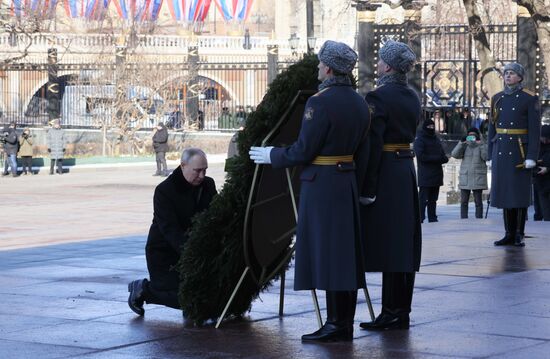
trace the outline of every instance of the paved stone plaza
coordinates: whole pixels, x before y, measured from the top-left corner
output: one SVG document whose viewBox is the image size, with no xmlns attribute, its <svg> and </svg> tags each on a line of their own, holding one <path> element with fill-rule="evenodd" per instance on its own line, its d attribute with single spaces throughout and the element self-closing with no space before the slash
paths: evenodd
<svg viewBox="0 0 550 359">
<path fill-rule="evenodd" d="M 155 164 L 147 165 L 77 168 L 62 176 L 44 174 L 0 179 L 0 291 L 2 298 L 0 309 L 0 357 L 5 358 L 241 358 L 549 358 L 550 347 L 550 223 L 527 221 L 526 248 L 495 248 L 491 243 L 502 235 L 501 212 L 491 208 L 488 220 L 459 220 L 459 206 L 439 206 L 440 222 L 423 225 L 424 240 L 422 268 L 417 280 L 410 330 L 376 333 L 359 330 L 359 322 L 370 318 L 362 294 L 357 310 L 354 342 L 350 343 L 324 344 L 302 344 L 299 336 L 315 329 L 317 325 L 309 292 L 292 292 L 293 268 L 288 272 L 284 318 L 278 318 L 279 283 L 255 302 L 246 320 L 238 322 L 226 322 L 217 331 L 211 324 L 198 328 L 186 323 L 179 311 L 147 304 L 144 318 L 137 317 L 127 306 L 127 282 L 147 276 L 144 249 L 147 233 L 152 217 L 152 196 L 154 187 L 162 178 L 151 176 Z M 375 310 L 380 308 L 380 274 L 369 274 L 367 278 Z M 209 173 L 221 187 L 224 175 L 221 156 L 211 158 Z M 318 296 L 324 309 L 323 292 Z"/>
</svg>

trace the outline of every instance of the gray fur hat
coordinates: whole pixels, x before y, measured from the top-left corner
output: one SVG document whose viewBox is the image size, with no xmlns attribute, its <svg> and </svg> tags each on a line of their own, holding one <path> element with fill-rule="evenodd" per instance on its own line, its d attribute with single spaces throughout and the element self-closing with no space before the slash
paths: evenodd
<svg viewBox="0 0 550 359">
<path fill-rule="evenodd" d="M 357 53 L 347 45 L 343 43 L 329 40 L 327 40 L 322 46 L 318 53 L 318 59 L 330 68 L 338 72 L 345 74 L 351 73 L 353 70 L 357 61 L 358 57 Z"/>
<path fill-rule="evenodd" d="M 509 70 L 514 72 L 522 78 L 523 81 L 525 74 L 525 70 L 524 68 L 521 64 L 514 62 L 511 63 L 508 63 L 504 68 L 504 72 L 505 72 Z"/>
<path fill-rule="evenodd" d="M 416 56 L 411 48 L 406 44 L 398 41 L 388 40 L 384 45 L 379 51 L 379 55 L 382 60 L 391 67 L 395 70 L 402 73 L 406 73 L 410 71 L 413 67 L 416 60 Z"/>
</svg>

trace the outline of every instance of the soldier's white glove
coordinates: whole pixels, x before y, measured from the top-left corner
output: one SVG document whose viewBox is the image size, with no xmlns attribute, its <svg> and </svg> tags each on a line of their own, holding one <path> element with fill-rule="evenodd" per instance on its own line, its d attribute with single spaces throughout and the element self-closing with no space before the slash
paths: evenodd
<svg viewBox="0 0 550 359">
<path fill-rule="evenodd" d="M 250 159 L 252 160 L 257 164 L 270 164 L 271 162 L 270 153 L 273 148 L 273 146 L 267 147 L 256 147 L 252 146 L 249 152 Z"/>
<path fill-rule="evenodd" d="M 491 167 L 492 163 L 492 160 L 490 160 L 486 161 L 486 163 L 487 167 Z"/>
<path fill-rule="evenodd" d="M 530 159 L 526 159 L 524 163 L 525 168 L 527 169 L 531 169 L 535 167 L 536 166 L 536 162 L 535 161 Z"/>
<path fill-rule="evenodd" d="M 375 202 L 376 198 L 376 196 L 372 197 L 360 197 L 359 200 L 361 205 L 369 205 Z"/>
</svg>

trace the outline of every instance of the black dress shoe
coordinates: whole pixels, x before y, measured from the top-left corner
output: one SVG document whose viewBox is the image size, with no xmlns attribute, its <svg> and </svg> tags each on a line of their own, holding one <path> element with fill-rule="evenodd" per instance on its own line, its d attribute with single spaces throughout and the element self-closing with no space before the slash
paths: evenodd
<svg viewBox="0 0 550 359">
<path fill-rule="evenodd" d="M 499 240 L 494 242 L 494 246 L 512 245 L 514 240 L 508 236 L 506 236 Z"/>
<path fill-rule="evenodd" d="M 144 316 L 144 310 L 143 306 L 144 302 L 143 295 L 143 287 L 148 280 L 145 279 L 141 280 L 135 280 L 128 284 L 128 292 L 130 293 L 128 299 L 128 304 L 131 310 L 140 316 Z"/>
<path fill-rule="evenodd" d="M 302 341 L 309 342 L 327 342 L 350 341 L 353 339 L 353 330 L 344 325 L 339 325 L 332 323 L 327 322 L 318 330 L 313 333 L 304 335 L 302 337 Z"/>
<path fill-rule="evenodd" d="M 364 322 L 359 324 L 362 329 L 376 331 L 392 330 L 405 329 L 409 329 L 409 323 L 410 321 L 408 315 L 404 316 L 397 316 L 385 313 L 381 313 L 373 322 Z"/>
</svg>

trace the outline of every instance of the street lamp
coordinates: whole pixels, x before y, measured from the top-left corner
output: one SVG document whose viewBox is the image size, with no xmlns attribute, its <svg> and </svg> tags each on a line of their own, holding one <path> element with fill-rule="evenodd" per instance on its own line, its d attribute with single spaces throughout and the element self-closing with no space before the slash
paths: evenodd
<svg viewBox="0 0 550 359">
<path fill-rule="evenodd" d="M 300 40 L 296 33 L 292 33 L 289 39 L 288 39 L 291 50 L 293 55 L 296 55 L 296 50 L 298 46 L 299 40 Z"/>
<path fill-rule="evenodd" d="M 243 48 L 246 50 L 250 50 L 252 46 L 251 45 L 250 38 L 250 34 L 249 29 L 245 29 L 245 31 L 243 43 Z"/>
<path fill-rule="evenodd" d="M 312 36 L 307 38 L 308 50 L 308 54 L 313 54 L 315 49 L 316 39 L 317 41 L 316 37 Z"/>
</svg>

